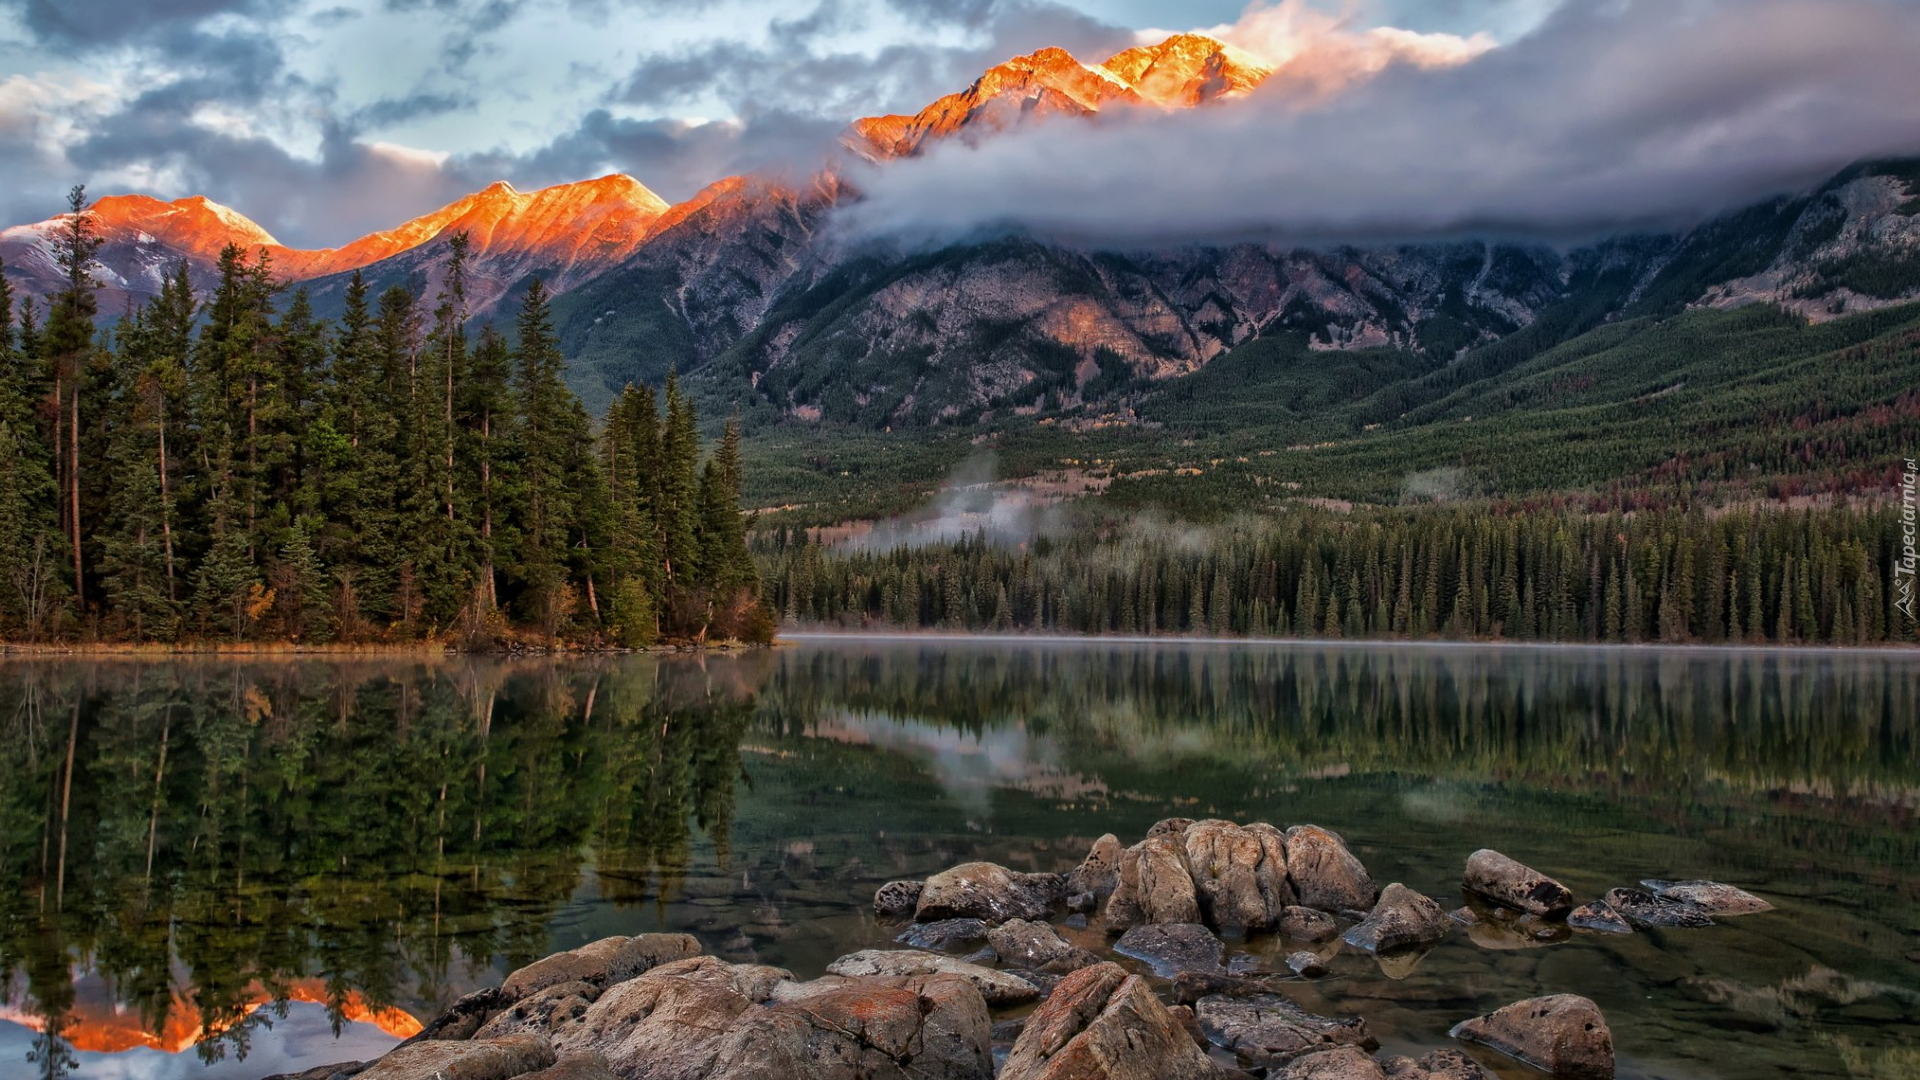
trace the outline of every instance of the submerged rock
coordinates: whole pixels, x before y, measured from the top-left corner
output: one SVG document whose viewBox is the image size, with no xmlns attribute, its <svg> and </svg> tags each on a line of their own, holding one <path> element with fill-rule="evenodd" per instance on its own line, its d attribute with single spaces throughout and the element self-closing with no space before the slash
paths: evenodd
<svg viewBox="0 0 1920 1080">
<path fill-rule="evenodd" d="M 1596 900 L 1577 908 L 1568 915 L 1567 924 L 1574 928 L 1598 933 L 1629 934 L 1634 932 L 1631 924 L 1605 900 Z"/>
<path fill-rule="evenodd" d="M 1201 917 L 1195 888 L 1181 848 L 1165 837 L 1150 837 L 1126 850 L 1121 860 L 1117 887 L 1107 903 L 1106 922 L 1109 931 L 1122 932 L 1139 925 L 1158 923 L 1198 923 Z"/>
<path fill-rule="evenodd" d="M 1480 1043 L 1550 1073 L 1559 1080 L 1613 1080 L 1616 1058 L 1609 1028 L 1599 1008 L 1588 998 L 1570 994 L 1560 994 L 1521 1001 L 1454 1026 L 1450 1034 L 1457 1039 Z"/>
<path fill-rule="evenodd" d="M 1087 950 L 1066 942 L 1052 926 L 1044 922 L 1012 920 L 988 932 L 988 940 L 1000 961 L 1006 965 L 1054 974 L 1064 974 L 1100 962 L 1099 958 Z"/>
<path fill-rule="evenodd" d="M 1349 851 L 1342 838 L 1330 831 L 1315 825 L 1297 825 L 1285 833 L 1285 857 L 1290 880 L 1297 894 L 1299 905 L 1328 912 L 1351 910 L 1365 911 L 1372 908 L 1378 892 L 1364 865 Z"/>
<path fill-rule="evenodd" d="M 1244 995 L 1210 995 L 1195 1001 L 1194 1012 L 1210 1042 L 1232 1051 L 1250 1067 L 1269 1069 L 1310 1053 L 1337 1047 L 1371 1049 L 1378 1046 L 1359 1017 L 1342 1020 L 1319 1016 L 1305 1010 L 1275 992 Z"/>
<path fill-rule="evenodd" d="M 1453 923 L 1433 900 L 1399 883 L 1388 885 L 1367 918 L 1342 935 L 1347 943 L 1370 952 L 1389 952 L 1428 945 L 1445 937 Z"/>
<path fill-rule="evenodd" d="M 553 955 L 519 969 L 507 976 L 500 989 L 502 1003 L 510 1003 L 552 986 L 572 982 L 582 982 L 601 988 L 634 978 L 655 967 L 699 955 L 701 947 L 697 939 L 687 934 L 643 934 L 631 937 L 608 937 L 575 949 Z"/>
<path fill-rule="evenodd" d="M 1102 963 L 1068 975 L 1029 1018 L 1000 1072 L 998 1080 L 1217 1080 L 1218 1070 L 1169 1010 L 1155 997 L 1144 980 L 1111 963 Z"/>
<path fill-rule="evenodd" d="M 1146 962 L 1158 976 L 1171 979 L 1184 972 L 1211 974 L 1224 973 L 1225 946 L 1207 926 L 1196 923 L 1141 924 L 1128 931 L 1112 946 L 1116 953 Z"/>
<path fill-rule="evenodd" d="M 915 921 L 924 922 L 957 918 L 976 918 L 995 924 L 1012 919 L 1044 919 L 1064 898 L 1061 875 L 1020 873 L 992 863 L 973 861 L 928 877 L 916 902 Z"/>
<path fill-rule="evenodd" d="M 506 1080 L 549 1067 L 556 1062 L 555 1049 L 548 1039 L 539 1035 L 519 1034 L 496 1039 L 478 1040 L 431 1040 L 395 1049 L 355 1076 L 357 1080 Z"/>
<path fill-rule="evenodd" d="M 1491 849 L 1480 849 L 1468 858 L 1462 881 L 1463 888 L 1497 905 L 1544 917 L 1558 917 L 1573 908 L 1573 893 L 1558 881 Z"/>
<path fill-rule="evenodd" d="M 895 937 L 895 941 L 915 948 L 942 951 L 969 949 L 987 940 L 989 927 L 983 920 L 968 918 L 940 920 L 928 923 L 915 923 Z"/>
<path fill-rule="evenodd" d="M 1218 929 L 1264 930 L 1272 927 L 1295 898 L 1288 878 L 1284 836 L 1272 826 L 1260 822 L 1243 828 L 1229 821 L 1209 820 L 1192 824 L 1183 834 L 1184 854 L 1200 906 L 1203 921 Z"/>
<path fill-rule="evenodd" d="M 1636 929 L 1671 928 L 1699 928 L 1713 925 L 1712 919 L 1700 909 L 1692 905 L 1675 900 L 1664 899 L 1636 889 L 1615 888 L 1603 900 Z"/>
<path fill-rule="evenodd" d="M 884 918 L 910 918 L 915 915 L 924 887 L 924 882 L 911 880 L 895 880 L 884 883 L 876 890 L 873 901 L 876 914 Z"/>
<path fill-rule="evenodd" d="M 1327 975 L 1330 969 L 1322 957 L 1312 952 L 1303 950 L 1292 953 L 1286 957 L 1285 964 L 1294 974 L 1307 978 L 1317 978 Z"/>
<path fill-rule="evenodd" d="M 964 978 L 976 987 L 989 1005 L 996 1007 L 1015 1005 L 1032 1001 L 1040 996 L 1040 988 L 1030 981 L 1012 973 L 1000 971 L 939 954 L 912 950 L 862 950 L 837 959 L 825 969 L 832 975 L 847 977 L 907 977 L 937 974 L 949 974 Z"/>
<path fill-rule="evenodd" d="M 1326 912 L 1302 906 L 1288 906 L 1281 913 L 1276 929 L 1288 938 L 1315 943 L 1326 941 L 1338 936 L 1340 932 L 1338 920 Z"/>
<path fill-rule="evenodd" d="M 1660 899 L 1689 904 L 1711 915 L 1735 915 L 1760 913 L 1774 910 L 1774 906 L 1765 900 L 1737 887 L 1706 880 L 1669 881 L 1657 880 L 1643 880 L 1640 884 Z"/>
<path fill-rule="evenodd" d="M 1479 1063 L 1458 1050 L 1440 1049 L 1431 1052 L 1418 1059 L 1402 1056 L 1390 1058 L 1381 1063 L 1388 1080 L 1496 1080 L 1492 1073 Z"/>
<path fill-rule="evenodd" d="M 1125 849 L 1115 834 L 1107 833 L 1098 838 L 1081 864 L 1065 876 L 1064 889 L 1070 897 L 1089 893 L 1096 902 L 1109 896 L 1118 885 L 1119 865 Z"/>
</svg>

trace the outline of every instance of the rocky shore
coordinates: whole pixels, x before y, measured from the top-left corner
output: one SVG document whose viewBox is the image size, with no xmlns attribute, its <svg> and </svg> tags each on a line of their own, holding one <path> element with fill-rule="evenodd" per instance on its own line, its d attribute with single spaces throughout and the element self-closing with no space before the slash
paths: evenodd
<svg viewBox="0 0 1920 1080">
<path fill-rule="evenodd" d="M 655 934 L 605 939 L 516 970 L 500 986 L 470 994 L 382 1059 L 321 1067 L 283 1080 L 1222 1080 L 1494 1080 L 1483 1060 L 1516 1059 L 1563 1080 L 1611 1080 L 1615 1069 L 1613 1035 L 1596 1003 L 1570 991 L 1516 1002 L 1482 1016 L 1457 1018 L 1450 1031 L 1463 1048 L 1435 1049 L 1421 1057 L 1382 1055 L 1364 1016 L 1317 1016 L 1288 997 L 1288 986 L 1327 975 L 1331 954 L 1346 946 L 1408 968 L 1444 937 L 1462 929 L 1478 940 L 1548 941 L 1571 935 L 1710 926 L 1715 918 L 1770 911 L 1768 902 L 1731 886 L 1705 881 L 1644 881 L 1583 903 L 1561 883 L 1493 850 L 1476 851 L 1465 862 L 1460 886 L 1469 903 L 1453 912 L 1399 882 L 1381 888 L 1338 834 L 1320 826 L 1167 819 L 1130 847 L 1109 833 L 1069 873 L 1023 873 L 990 863 L 965 863 L 921 881 L 888 881 L 873 897 L 877 917 L 898 924 L 897 949 L 868 949 L 841 956 L 811 981 L 780 968 L 716 960 L 689 934 Z M 1253 934 L 1286 940 L 1284 971 L 1227 947 Z"/>
</svg>

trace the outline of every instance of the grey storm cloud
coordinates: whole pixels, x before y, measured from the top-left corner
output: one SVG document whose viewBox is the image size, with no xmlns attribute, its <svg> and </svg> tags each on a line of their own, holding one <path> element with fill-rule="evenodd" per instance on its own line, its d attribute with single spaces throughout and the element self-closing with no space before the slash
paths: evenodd
<svg viewBox="0 0 1920 1080">
<path fill-rule="evenodd" d="M 27 27 L 42 43 L 59 48 L 88 48 L 142 39 L 158 30 L 192 24 L 219 14 L 248 14 L 268 8 L 271 0 L 140 0 L 130 3 L 125 0 L 3 0 L 0 8 L 10 7 L 20 12 Z"/>
<path fill-rule="evenodd" d="M 858 235 L 893 234 L 933 241 L 1010 227 L 1101 245 L 1138 245 L 1251 235 L 1311 242 L 1410 239 L 1471 232 L 1570 237 L 1621 228 L 1685 223 L 1744 201 L 1808 184 L 1856 159 L 1920 151 L 1920 4 L 1903 0 L 1572 0 L 1529 35 L 1454 68 L 1396 67 L 1317 104 L 1289 97 L 1278 79 L 1238 103 L 1171 114 L 1144 112 L 1086 122 L 1041 122 L 970 147 L 955 141 L 859 178 L 868 197 L 842 219 Z"/>
</svg>

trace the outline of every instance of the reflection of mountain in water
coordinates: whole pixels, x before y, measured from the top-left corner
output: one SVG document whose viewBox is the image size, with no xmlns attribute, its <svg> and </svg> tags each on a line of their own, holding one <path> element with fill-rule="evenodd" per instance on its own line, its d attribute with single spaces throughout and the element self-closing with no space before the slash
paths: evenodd
<svg viewBox="0 0 1920 1080">
<path fill-rule="evenodd" d="M 268 1002 L 322 1001 L 335 1025 L 367 1018 L 394 1032 L 410 1021 L 396 1006 L 429 1011 L 489 975 L 496 956 L 516 965 L 546 954 L 552 917 L 573 898 L 591 859 L 608 899 L 638 901 L 684 872 L 697 827 L 724 852 L 730 832 L 740 739 L 771 658 L 763 654 L 716 663 L 647 660 L 506 664 L 488 661 L 297 663 L 13 663 L 0 673 L 0 969 L 23 994 L 8 1007 L 38 1031 L 36 1067 L 50 1077 L 72 1068 L 72 1050 L 193 1044 L 205 1060 L 245 1051 Z"/>
</svg>

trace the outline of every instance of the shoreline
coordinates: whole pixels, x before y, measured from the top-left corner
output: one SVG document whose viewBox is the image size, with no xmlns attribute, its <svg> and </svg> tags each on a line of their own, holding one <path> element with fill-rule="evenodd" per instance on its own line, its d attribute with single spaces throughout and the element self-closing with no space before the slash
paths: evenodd
<svg viewBox="0 0 1920 1080">
<path fill-rule="evenodd" d="M 958 633 L 949 631 L 883 630 L 838 630 L 822 628 L 780 633 L 775 644 L 838 641 L 967 643 L 972 644 L 1027 644 L 1047 646 L 1166 645 L 1217 647 L 1248 646 L 1310 646 L 1354 649 L 1409 648 L 1636 652 L 1848 654 L 1920 657 L 1920 644 L 1891 643 L 1869 645 L 1710 643 L 1657 643 L 1529 641 L 1508 639 L 1310 638 L 1290 637 L 1231 637 L 1168 635 L 1101 635 L 1046 633 Z"/>
<path fill-rule="evenodd" d="M 778 641 L 764 645 L 728 641 L 715 643 L 658 645 L 646 648 L 586 648 L 561 645 L 516 649 L 463 649 L 454 645 L 425 642 L 370 644 L 330 644 L 278 642 L 169 644 L 145 643 L 22 643 L 0 642 L 0 658 L 119 658 L 144 659 L 221 658 L 427 658 L 460 657 L 532 658 L 739 653 L 778 647 Z"/>
</svg>

